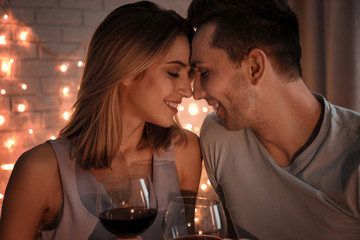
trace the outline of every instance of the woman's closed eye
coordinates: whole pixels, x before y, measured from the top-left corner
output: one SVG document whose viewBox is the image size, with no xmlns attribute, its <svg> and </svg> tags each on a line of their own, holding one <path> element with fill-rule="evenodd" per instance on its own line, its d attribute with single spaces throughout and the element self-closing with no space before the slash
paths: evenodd
<svg viewBox="0 0 360 240">
<path fill-rule="evenodd" d="M 176 78 L 179 77 L 179 74 L 177 73 L 168 72 L 169 75 Z"/>
</svg>

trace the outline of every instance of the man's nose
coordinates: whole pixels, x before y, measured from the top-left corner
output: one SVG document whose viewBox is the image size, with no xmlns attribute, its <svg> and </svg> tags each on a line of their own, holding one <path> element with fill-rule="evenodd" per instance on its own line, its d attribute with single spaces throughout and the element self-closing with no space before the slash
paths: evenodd
<svg viewBox="0 0 360 240">
<path fill-rule="evenodd" d="M 194 80 L 193 93 L 193 98 L 196 100 L 200 100 L 205 98 L 206 94 L 205 90 L 202 87 L 200 81 L 200 77 L 197 73 Z"/>
</svg>

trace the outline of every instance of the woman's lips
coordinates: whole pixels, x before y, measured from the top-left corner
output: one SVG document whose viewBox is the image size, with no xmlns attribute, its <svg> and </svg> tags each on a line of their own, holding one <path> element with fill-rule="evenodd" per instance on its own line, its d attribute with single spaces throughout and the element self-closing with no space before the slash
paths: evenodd
<svg viewBox="0 0 360 240">
<path fill-rule="evenodd" d="M 179 103 L 176 102 L 164 101 L 166 105 L 167 104 L 169 106 L 170 110 L 171 110 L 176 114 L 178 112 L 177 108 Z"/>
</svg>

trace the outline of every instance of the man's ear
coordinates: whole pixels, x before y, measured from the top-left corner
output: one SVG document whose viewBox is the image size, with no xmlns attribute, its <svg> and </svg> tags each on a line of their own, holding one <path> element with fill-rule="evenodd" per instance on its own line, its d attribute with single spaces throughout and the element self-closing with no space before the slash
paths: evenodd
<svg viewBox="0 0 360 240">
<path fill-rule="evenodd" d="M 265 54 L 261 49 L 255 48 L 251 50 L 248 55 L 248 60 L 250 65 L 250 69 L 249 76 L 251 80 L 251 83 L 255 85 L 258 85 L 263 77 L 265 69 L 266 54 L 265 56 Z"/>
</svg>

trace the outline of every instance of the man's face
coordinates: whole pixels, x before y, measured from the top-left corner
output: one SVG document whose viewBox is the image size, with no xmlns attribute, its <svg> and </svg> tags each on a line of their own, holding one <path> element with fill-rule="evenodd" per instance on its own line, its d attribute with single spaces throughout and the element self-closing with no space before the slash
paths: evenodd
<svg viewBox="0 0 360 240">
<path fill-rule="evenodd" d="M 255 93 L 252 89 L 246 73 L 246 57 L 239 66 L 230 61 L 227 53 L 222 49 L 212 47 L 211 44 L 216 27 L 214 24 L 210 23 L 201 27 L 195 34 L 192 44 L 192 49 L 191 64 L 196 71 L 196 78 L 195 78 L 193 95 L 195 100 L 205 99 L 209 105 L 213 107 L 216 112 L 217 116 L 221 118 L 226 129 L 231 130 L 239 130 L 251 126 L 252 118 L 251 113 L 253 102 L 256 97 Z"/>
</svg>

